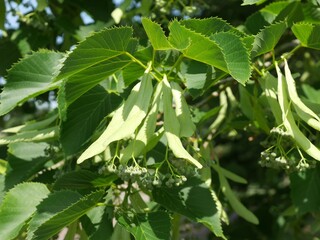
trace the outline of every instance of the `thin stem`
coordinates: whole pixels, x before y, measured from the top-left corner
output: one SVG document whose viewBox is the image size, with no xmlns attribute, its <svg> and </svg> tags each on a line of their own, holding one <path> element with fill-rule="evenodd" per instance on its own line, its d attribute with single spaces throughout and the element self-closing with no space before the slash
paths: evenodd
<svg viewBox="0 0 320 240">
<path fill-rule="evenodd" d="M 137 63 L 145 69 L 149 68 L 139 60 L 129 53 L 127 52 L 124 53 L 129 57 L 135 62 Z M 159 82 L 161 82 L 161 80 L 158 76 L 151 72 L 149 73 Z M 162 76 L 162 74 L 155 69 L 153 69 L 155 73 L 156 72 L 158 75 Z"/>
<path fill-rule="evenodd" d="M 180 65 L 181 62 L 184 57 L 184 56 L 185 55 L 181 54 L 175 63 L 167 74 L 168 77 L 171 73 L 172 73 L 174 69 L 176 69 L 178 65 Z"/>
</svg>

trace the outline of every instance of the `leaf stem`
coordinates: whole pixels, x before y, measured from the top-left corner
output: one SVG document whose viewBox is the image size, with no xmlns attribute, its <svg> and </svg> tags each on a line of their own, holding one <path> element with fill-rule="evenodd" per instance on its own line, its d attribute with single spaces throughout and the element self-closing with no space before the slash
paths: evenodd
<svg viewBox="0 0 320 240">
<path fill-rule="evenodd" d="M 181 54 L 170 70 L 167 74 L 168 77 L 171 73 L 172 73 L 174 69 L 176 69 L 178 65 L 180 65 L 181 62 L 184 57 L 184 56 L 185 55 Z"/>
<path fill-rule="evenodd" d="M 136 62 L 137 63 L 141 66 L 146 70 L 148 67 L 139 60 L 129 53 L 127 52 L 125 52 L 126 55 L 132 59 L 132 61 Z M 151 72 L 149 73 L 159 82 L 161 82 L 161 79 L 155 74 Z M 153 67 L 153 69 L 158 75 L 162 76 L 162 74 L 155 69 Z"/>
</svg>

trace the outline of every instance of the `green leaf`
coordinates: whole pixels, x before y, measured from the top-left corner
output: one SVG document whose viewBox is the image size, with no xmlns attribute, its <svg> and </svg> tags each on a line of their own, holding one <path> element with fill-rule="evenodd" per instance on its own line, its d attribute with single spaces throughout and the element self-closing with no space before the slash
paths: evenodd
<svg viewBox="0 0 320 240">
<path fill-rule="evenodd" d="M 220 219 L 215 200 L 214 199 L 212 190 L 208 188 L 208 185 L 197 178 L 191 176 L 184 185 L 178 186 L 174 186 L 170 188 L 165 187 L 155 188 L 152 192 L 155 201 L 172 211 L 183 215 L 193 220 L 203 224 L 207 227 L 217 236 L 226 239 L 222 231 Z"/>
<path fill-rule="evenodd" d="M 7 193 L 4 198 L 1 204 L 0 209 L 0 225 L 1 239 L 6 240 L 15 239 L 13 238 L 17 237 L 21 229 L 25 224 L 25 223 L 31 216 L 36 210 L 36 206 L 49 194 L 49 190 L 47 188 L 44 184 L 36 183 L 23 183 L 16 186 Z"/>
<path fill-rule="evenodd" d="M 114 180 L 118 177 L 115 175 L 103 176 L 93 172 L 86 170 L 78 170 L 76 171 L 72 171 L 65 174 L 58 178 L 54 184 L 53 187 L 54 190 L 69 189 L 75 189 L 79 190 L 84 189 L 89 189 L 91 188 L 111 185 L 113 180 Z"/>
<path fill-rule="evenodd" d="M 314 103 L 320 104 L 320 90 L 316 89 L 311 86 L 307 84 L 302 84 L 302 89 L 308 100 Z"/>
<path fill-rule="evenodd" d="M 126 212 L 121 214 L 117 219 L 119 224 L 120 224 L 136 238 L 134 239 L 145 240 L 156 240 L 160 239 L 167 240 L 171 239 L 170 234 L 171 224 L 169 214 L 165 212 L 157 211 L 159 212 L 143 213 L 139 213 L 135 214 Z"/>
<path fill-rule="evenodd" d="M 62 211 L 74 203 L 78 201 L 83 196 L 76 192 L 68 191 L 61 191 L 59 192 L 55 192 L 51 194 L 40 203 L 37 207 L 37 209 L 31 220 L 29 224 L 28 232 L 28 236 L 27 239 L 32 239 L 34 231 L 57 213 Z"/>
<path fill-rule="evenodd" d="M 67 226 L 72 223 L 85 214 L 97 204 L 100 200 L 104 194 L 104 190 L 100 191 L 94 192 L 83 197 L 79 194 L 74 192 L 68 191 L 63 191 L 54 193 L 44 200 L 42 202 L 37 208 L 37 211 L 31 220 L 29 229 L 28 234 L 28 239 L 39 240 L 48 239 L 60 231 L 63 227 Z"/>
<path fill-rule="evenodd" d="M 253 45 L 251 56 L 254 57 L 258 56 L 273 50 L 276 45 L 280 39 L 282 35 L 286 29 L 286 24 L 283 22 L 278 22 L 280 23 L 273 24 L 262 29 L 255 37 L 255 39 Z"/>
<path fill-rule="evenodd" d="M 257 217 L 240 202 L 235 194 L 232 190 L 226 178 L 222 173 L 218 171 L 221 188 L 224 195 L 225 195 L 229 202 L 232 207 L 237 214 L 249 222 L 255 224 L 259 224 L 259 221 Z"/>
<path fill-rule="evenodd" d="M 302 46 L 315 49 L 320 50 L 320 37 L 319 33 L 320 29 L 320 24 L 313 24 L 302 22 L 301 23 L 297 23 L 292 26 L 292 30 L 294 34 L 300 42 L 301 42 Z"/>
<path fill-rule="evenodd" d="M 303 214 L 307 212 L 316 212 L 320 210 L 320 194 L 319 190 L 320 178 L 320 167 L 318 167 L 301 172 L 290 174 L 291 188 L 291 197 L 294 204 L 298 210 L 299 214 Z"/>
<path fill-rule="evenodd" d="M 228 71 L 222 52 L 218 45 L 207 37 L 193 31 L 187 28 L 177 21 L 171 22 L 169 26 L 170 33 L 169 37 L 169 41 L 174 47 L 180 51 L 187 57 L 216 67 L 228 73 Z"/>
<path fill-rule="evenodd" d="M 67 112 L 66 121 L 62 121 L 60 128 L 60 138 L 61 142 L 64 152 L 68 155 L 74 154 L 83 148 L 90 139 L 95 131 L 100 122 L 108 115 L 112 112 L 121 104 L 122 98 L 114 94 L 108 94 L 104 88 L 100 86 L 96 86 L 87 92 L 70 105 Z"/>
<path fill-rule="evenodd" d="M 180 125 L 180 131 L 179 136 L 182 137 L 191 137 L 195 131 L 196 127 L 191 118 L 189 107 L 184 96 L 183 91 L 177 82 L 170 82 L 171 87 L 172 89 L 172 93 L 175 104 L 175 109 L 176 115 Z"/>
<path fill-rule="evenodd" d="M 259 102 L 257 97 L 256 97 L 251 93 L 244 87 L 239 85 L 240 101 L 240 105 L 241 109 L 244 114 L 244 115 L 257 124 L 257 127 L 261 128 L 263 130 L 267 133 L 271 132 L 270 131 L 267 120 L 264 116 L 264 112 Z"/>
<path fill-rule="evenodd" d="M 249 53 L 245 45 L 239 37 L 232 33 L 222 32 L 214 35 L 210 38 L 218 44 L 221 49 L 227 66 L 228 71 L 232 77 L 243 85 L 244 85 L 251 75 L 251 71 L 250 58 Z"/>
<path fill-rule="evenodd" d="M 46 162 L 50 160 L 50 157 L 47 151 L 49 149 L 50 145 L 46 143 L 31 143 L 22 142 L 18 143 L 9 144 L 8 155 L 7 160 L 10 167 L 7 170 L 5 178 L 5 185 L 6 189 L 10 189 L 12 187 L 16 184 L 29 179 L 41 170 L 42 170 L 43 166 Z"/>
<path fill-rule="evenodd" d="M 59 53 L 48 51 L 42 50 L 26 57 L 19 62 L 14 65 L 8 72 L 7 83 L 4 88 L 1 94 L 0 115 L 4 115 L 10 111 L 19 104 L 23 103 L 30 98 L 37 96 L 41 94 L 57 87 L 58 83 L 52 83 L 59 66 L 59 61 L 62 59 L 63 55 Z"/>
<path fill-rule="evenodd" d="M 64 82 L 63 87 L 59 89 L 59 93 L 58 98 L 59 108 L 62 118 L 65 118 L 66 110 L 70 104 L 74 102 L 77 99 L 83 94 L 104 80 L 109 76 L 122 69 L 131 63 L 132 60 L 126 55 L 120 55 L 113 58 L 94 65 L 79 72 L 75 74 L 70 77 Z"/>
<path fill-rule="evenodd" d="M 146 72 L 142 78 L 142 81 L 137 84 L 132 90 L 128 98 L 125 102 L 120 108 L 116 110 L 114 115 L 106 130 L 102 134 L 99 138 L 86 149 L 79 158 L 77 162 L 80 163 L 87 159 L 92 157 L 104 151 L 108 145 L 112 142 L 125 138 L 133 134 L 137 127 L 139 126 L 146 115 L 149 107 L 149 103 L 153 92 L 152 81 L 150 73 Z"/>
<path fill-rule="evenodd" d="M 128 27 L 119 28 L 105 29 L 89 37 L 78 45 L 70 54 L 66 60 L 57 79 L 65 79 L 65 85 L 60 95 L 64 96 L 60 98 L 60 106 L 65 110 L 69 105 L 83 94 L 112 74 L 123 68 L 132 62 L 131 58 L 125 54 L 136 47 L 136 41 L 131 38 L 132 34 L 132 28 Z"/>
<path fill-rule="evenodd" d="M 0 138 L 0 145 L 3 145 L 11 143 L 20 142 L 34 142 L 48 140 L 56 137 L 58 132 L 58 128 L 56 127 L 51 127 L 42 130 L 36 131 L 31 131 L 23 132 L 10 136 L 5 136 Z"/>
<path fill-rule="evenodd" d="M 0 145 L 3 145 L 11 143 L 20 142 L 34 142 L 47 140 L 52 139 L 56 137 L 58 132 L 58 128 L 56 127 L 52 127 L 37 131 L 31 131 L 23 132 L 10 136 L 5 136 L 0 138 Z"/>
<path fill-rule="evenodd" d="M 114 231 L 114 228 L 112 224 L 113 220 L 113 207 L 98 206 L 88 211 L 86 215 L 81 218 L 81 224 L 83 228 L 88 236 L 88 239 L 93 240 L 99 240 L 103 239 L 107 240 L 111 240 L 111 237 Z M 117 239 L 121 239 L 123 238 L 119 238 Z"/>
<path fill-rule="evenodd" d="M 210 71 L 212 67 L 197 61 L 188 61 L 190 62 L 182 63 L 180 67 L 182 69 L 180 70 L 184 77 L 186 82 L 186 86 L 188 90 L 192 96 L 194 98 L 199 96 L 204 92 L 205 88 L 208 84 L 208 82 L 212 79 L 208 77 Z"/>
<path fill-rule="evenodd" d="M 172 49 L 172 47 L 168 40 L 167 39 L 160 25 L 154 22 L 147 18 L 142 18 L 142 24 L 152 45 L 155 50 L 165 50 Z"/>
<path fill-rule="evenodd" d="M 121 239 L 122 240 L 131 240 L 131 235 L 125 228 L 120 225 L 121 224 L 116 223 L 116 225 L 115 225 L 113 234 L 111 240 L 117 240 Z"/>
<path fill-rule="evenodd" d="M 249 5 L 254 5 L 254 4 L 258 5 L 263 3 L 267 0 L 243 0 L 243 3 L 241 4 L 242 6 Z"/>
<path fill-rule="evenodd" d="M 175 157 L 185 159 L 198 168 L 202 168 L 202 165 L 185 150 L 180 139 L 180 131 L 181 127 L 178 119 L 174 110 L 172 106 L 172 92 L 171 87 L 167 79 L 166 75 L 165 75 L 162 82 L 163 84 L 163 100 L 164 122 L 164 129 L 165 133 L 168 143 L 169 148 L 171 149 Z"/>
<path fill-rule="evenodd" d="M 189 29 L 196 32 L 206 36 L 209 37 L 213 34 L 215 34 L 221 32 L 232 32 L 240 36 L 245 36 L 245 34 L 234 27 L 224 20 L 220 18 L 216 17 L 210 17 L 212 18 L 198 19 L 192 19 L 182 20 L 180 23 Z"/>
<path fill-rule="evenodd" d="M 122 54 L 126 51 L 132 35 L 132 27 L 122 27 L 120 28 L 105 29 L 87 38 L 76 47 L 69 55 L 65 61 L 60 73 L 57 78 L 58 79 L 66 78 L 98 64 L 106 61 Z"/>
<path fill-rule="evenodd" d="M 120 154 L 120 163 L 124 165 L 127 161 L 133 157 L 136 157 L 140 155 L 145 149 L 147 145 L 153 137 L 155 132 L 157 119 L 158 115 L 158 109 L 160 101 L 160 99 L 162 91 L 162 85 L 161 83 L 157 85 L 153 94 L 153 98 L 151 104 L 150 109 L 142 124 L 138 130 L 135 137 L 134 138 L 127 146 L 127 147 L 123 149 Z"/>
<path fill-rule="evenodd" d="M 273 2 L 266 6 L 262 9 L 260 11 L 256 12 L 247 18 L 245 24 L 246 28 L 253 34 L 257 34 L 265 27 L 271 24 L 277 22 L 284 21 L 290 26 L 295 20 L 295 22 L 303 20 L 303 15 L 302 10 L 301 3 L 296 1 L 291 2 L 285 1 L 279 1 L 277 2 Z"/>
<path fill-rule="evenodd" d="M 48 127 L 57 119 L 58 115 L 54 113 L 52 114 L 51 114 L 46 118 L 42 120 L 36 120 L 38 121 L 33 120 L 31 121 L 27 121 L 25 124 L 17 126 L 11 128 L 7 128 L 2 131 L 2 133 L 19 133 L 28 132 L 46 129 Z"/>
</svg>

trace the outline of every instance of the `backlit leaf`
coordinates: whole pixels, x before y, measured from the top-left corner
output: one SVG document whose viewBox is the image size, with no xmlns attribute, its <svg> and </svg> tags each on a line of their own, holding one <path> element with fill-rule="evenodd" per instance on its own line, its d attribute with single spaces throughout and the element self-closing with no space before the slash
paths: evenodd
<svg viewBox="0 0 320 240">
<path fill-rule="evenodd" d="M 142 24 L 146 32 L 151 43 L 151 44 L 155 50 L 163 50 L 172 49 L 172 47 L 166 37 L 160 25 L 154 22 L 147 18 L 143 18 L 142 20 Z"/>
<path fill-rule="evenodd" d="M 58 84 L 52 82 L 58 69 L 57 68 L 59 65 L 59 61 L 62 59 L 63 55 L 59 53 L 48 51 L 42 50 L 40 51 L 29 55 L 13 66 L 8 72 L 7 83 L 4 88 L 1 94 L 0 109 L 0 115 L 4 115 L 10 111 L 19 104 L 23 103 L 30 98 L 37 96 L 52 89 L 57 88 Z"/>
</svg>

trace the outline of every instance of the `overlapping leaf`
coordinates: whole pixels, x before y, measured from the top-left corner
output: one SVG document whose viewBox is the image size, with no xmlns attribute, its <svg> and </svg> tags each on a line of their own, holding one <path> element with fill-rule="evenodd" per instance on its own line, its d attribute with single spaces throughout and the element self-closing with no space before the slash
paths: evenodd
<svg viewBox="0 0 320 240">
<path fill-rule="evenodd" d="M 167 240 L 171 239 L 170 236 L 170 226 L 171 224 L 169 215 L 167 212 L 163 212 L 157 211 L 159 212 L 143 213 L 139 213 L 132 215 L 127 213 L 117 218 L 118 222 L 137 239 L 142 240 L 156 240 L 160 239 Z"/>
<path fill-rule="evenodd" d="M 156 23 L 151 21 L 150 19 L 144 18 L 143 17 L 142 22 L 143 26 L 146 32 L 151 43 L 151 44 L 155 50 L 165 50 L 172 49 L 172 47 L 166 37 L 160 25 Z"/>
<path fill-rule="evenodd" d="M 52 194 L 47 198 L 41 202 L 37 208 L 37 211 L 31 220 L 29 229 L 28 234 L 28 239 L 37 240 L 48 239 L 60 231 L 64 227 L 69 225 L 82 216 L 96 205 L 100 200 L 104 194 L 104 191 L 100 191 L 94 192 L 85 196 L 84 197 L 77 193 L 68 191 L 60 191 Z"/>
<path fill-rule="evenodd" d="M 137 43 L 136 40 L 132 39 L 132 28 L 128 27 L 119 28 L 105 29 L 89 37 L 78 45 L 69 55 L 65 61 L 60 73 L 56 79 L 65 79 L 64 93 L 62 93 L 65 99 L 65 100 L 60 103 L 66 108 L 79 97 L 110 75 L 130 64 L 131 60 L 126 54 L 126 52 L 131 52 L 135 47 Z"/>
<path fill-rule="evenodd" d="M 319 165 L 317 168 L 308 170 L 304 172 L 290 174 L 291 186 L 291 197 L 293 202 L 299 213 L 303 214 L 307 212 L 316 212 L 320 210 L 320 204 L 319 206 L 320 198 L 319 186 L 320 182 L 320 170 Z"/>
<path fill-rule="evenodd" d="M 315 24 L 306 23 L 302 22 L 303 23 L 298 23 L 293 25 L 292 28 L 292 30 L 294 34 L 301 43 L 302 45 L 306 47 L 315 49 L 320 50 L 320 37 L 319 33 L 320 29 L 320 25 L 318 23 L 317 25 Z"/>
<path fill-rule="evenodd" d="M 58 83 L 53 83 L 53 80 L 58 69 L 59 63 L 63 56 L 61 53 L 59 53 L 48 51 L 42 50 L 26 57 L 16 64 L 9 70 L 7 79 L 7 83 L 4 88 L 1 94 L 0 115 L 4 115 L 10 111 L 19 104 L 23 103 L 30 98 L 40 95 L 40 94 L 55 88 L 58 86 Z"/>
<path fill-rule="evenodd" d="M 18 236 L 19 232 L 26 222 L 36 210 L 36 206 L 49 194 L 49 190 L 47 188 L 44 184 L 36 183 L 23 183 L 18 185 L 14 188 L 9 191 L 5 196 L 1 204 L 0 209 L 0 231 L 2 240 L 9 240 L 13 239 Z"/>
<path fill-rule="evenodd" d="M 211 191 L 213 191 L 208 188 L 207 184 L 201 181 L 197 178 L 194 177 L 189 179 L 186 183 L 180 186 L 175 186 L 171 188 L 163 187 L 155 188 L 152 193 L 155 201 L 172 211 L 183 215 L 195 221 L 199 222 L 203 224 L 211 230 L 216 236 L 221 237 L 225 239 L 223 232 L 221 227 L 220 216 L 218 212 L 216 204 Z"/>
<path fill-rule="evenodd" d="M 142 78 L 142 81 L 137 84 L 132 90 L 128 98 L 123 105 L 115 111 L 115 113 L 112 119 L 107 128 L 101 136 L 85 150 L 79 158 L 77 163 L 80 163 L 87 159 L 96 155 L 104 151 L 108 145 L 112 142 L 122 139 L 131 135 L 141 123 L 145 117 L 147 113 L 149 107 L 149 103 L 153 92 L 152 82 L 151 77 L 149 72 L 146 72 Z"/>
<path fill-rule="evenodd" d="M 113 111 L 121 104 L 122 98 L 114 94 L 108 94 L 104 88 L 100 86 L 96 86 L 87 92 L 70 105 L 67 112 L 66 121 L 62 121 L 60 129 L 61 129 L 60 137 L 63 149 L 66 154 L 73 154 L 79 151 L 88 141 L 91 137 L 101 121 L 109 114 Z"/>
<path fill-rule="evenodd" d="M 228 73 L 238 81 L 243 84 L 249 79 L 250 75 L 249 53 L 245 45 L 242 41 L 240 37 L 230 32 L 222 32 L 212 35 L 210 38 L 194 31 L 186 27 L 177 21 L 173 21 L 169 26 L 170 32 L 169 39 L 170 43 L 187 57 L 216 67 Z"/>
<path fill-rule="evenodd" d="M 283 22 L 279 22 L 266 27 L 259 32 L 255 37 L 255 39 L 253 45 L 251 56 L 255 57 L 268 52 L 274 49 L 274 48 L 280 39 L 286 28 L 286 24 Z"/>
<path fill-rule="evenodd" d="M 31 142 L 42 141 L 56 138 L 58 135 L 58 127 L 51 127 L 43 129 L 30 131 L 29 131 L 18 133 L 14 135 L 0 137 L 0 145 L 3 145 L 11 143 L 20 142 Z"/>
<path fill-rule="evenodd" d="M 6 189 L 9 189 L 20 182 L 25 181 L 29 179 L 41 170 L 43 166 L 46 162 L 50 160 L 49 154 L 46 152 L 49 148 L 49 144 L 45 143 L 21 142 L 17 143 L 9 144 L 8 155 L 7 160 L 10 167 L 6 172 L 5 181 L 5 185 Z"/>
</svg>

